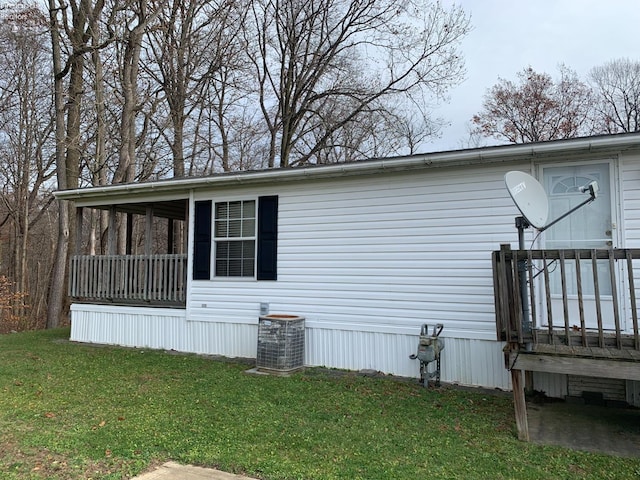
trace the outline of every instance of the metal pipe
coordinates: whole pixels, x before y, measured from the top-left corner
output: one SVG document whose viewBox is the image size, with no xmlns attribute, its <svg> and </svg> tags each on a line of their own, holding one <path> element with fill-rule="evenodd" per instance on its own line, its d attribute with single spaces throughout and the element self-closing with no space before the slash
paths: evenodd
<svg viewBox="0 0 640 480">
<path fill-rule="evenodd" d="M 518 260 L 518 270 L 519 280 L 522 311 L 522 328 L 524 334 L 530 334 L 532 330 L 532 323 L 530 317 L 530 308 L 527 288 L 526 267 L 526 260 Z M 515 222 L 518 232 L 519 246 L 519 250 L 522 251 L 526 250 L 524 230 L 530 226 L 527 220 L 522 216 L 520 217 L 516 217 Z"/>
</svg>

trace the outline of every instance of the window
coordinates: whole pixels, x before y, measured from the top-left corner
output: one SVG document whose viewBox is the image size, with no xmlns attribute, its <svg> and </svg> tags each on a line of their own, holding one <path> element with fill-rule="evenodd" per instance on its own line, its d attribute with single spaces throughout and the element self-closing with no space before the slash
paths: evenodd
<svg viewBox="0 0 640 480">
<path fill-rule="evenodd" d="M 214 225 L 215 257 L 214 275 L 226 277 L 253 277 L 255 273 L 256 217 L 256 209 L 255 200 L 245 201 L 219 202 L 215 204 L 215 221 Z"/>
<path fill-rule="evenodd" d="M 196 201 L 194 205 L 194 225 L 193 280 L 209 280 L 213 277 L 253 277 L 257 280 L 277 280 L 278 210 L 278 196 L 262 196 L 255 200 L 219 202 L 214 203 L 210 200 Z M 212 248 L 216 248 L 212 261 Z"/>
</svg>

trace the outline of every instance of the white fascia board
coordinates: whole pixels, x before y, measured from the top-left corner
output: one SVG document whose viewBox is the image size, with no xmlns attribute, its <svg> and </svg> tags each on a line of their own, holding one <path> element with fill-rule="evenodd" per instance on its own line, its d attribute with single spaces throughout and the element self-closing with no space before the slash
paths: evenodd
<svg viewBox="0 0 640 480">
<path fill-rule="evenodd" d="M 572 157 L 586 153 L 611 152 L 640 149 L 640 133 L 611 135 L 526 144 L 507 145 L 474 149 L 431 153 L 400 157 L 366 160 L 356 162 L 305 167 L 287 168 L 219 174 L 214 176 L 171 179 L 133 184 L 123 184 L 67 190 L 54 192 L 55 197 L 62 200 L 74 200 L 78 206 L 92 206 L 112 204 L 179 199 L 187 199 L 190 191 L 207 188 L 228 188 L 237 185 L 257 185 L 267 183 L 298 181 L 317 179 L 379 174 L 385 172 L 391 172 L 446 167 L 515 162 L 525 159 L 542 159 L 563 154 Z"/>
<path fill-rule="evenodd" d="M 159 192 L 148 189 L 137 189 L 129 193 L 129 190 L 123 189 L 96 192 L 94 186 L 80 189 L 54 192 L 54 197 L 65 200 L 74 200 L 76 207 L 103 207 L 107 205 L 117 205 L 137 203 L 147 203 L 162 202 L 176 200 L 189 200 L 189 190 Z M 60 193 L 77 192 L 77 194 L 71 198 L 66 198 Z"/>
</svg>

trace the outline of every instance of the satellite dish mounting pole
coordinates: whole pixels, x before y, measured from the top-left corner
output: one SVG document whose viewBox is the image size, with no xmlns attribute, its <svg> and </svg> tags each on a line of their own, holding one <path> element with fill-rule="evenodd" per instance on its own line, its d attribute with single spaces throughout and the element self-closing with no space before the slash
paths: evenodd
<svg viewBox="0 0 640 480">
<path fill-rule="evenodd" d="M 532 325 L 529 312 L 530 312 L 528 296 L 526 272 L 526 260 L 523 259 L 518 261 L 518 271 L 520 288 L 520 292 L 522 311 L 522 327 L 525 334 L 531 333 L 532 329 Z M 520 216 L 515 218 L 515 224 L 518 231 L 519 248 L 520 252 L 526 250 L 525 237 L 525 229 L 531 226 L 524 216 Z"/>
<path fill-rule="evenodd" d="M 522 250 L 526 249 L 525 239 L 524 232 L 526 228 L 530 227 L 530 225 L 524 217 L 520 216 L 515 218 L 515 224 L 518 231 L 519 249 Z"/>
</svg>

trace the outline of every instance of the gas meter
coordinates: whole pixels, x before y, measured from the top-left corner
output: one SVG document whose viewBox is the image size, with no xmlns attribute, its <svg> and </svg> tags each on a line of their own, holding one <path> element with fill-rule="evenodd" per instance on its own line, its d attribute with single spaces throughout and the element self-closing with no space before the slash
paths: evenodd
<svg viewBox="0 0 640 480">
<path fill-rule="evenodd" d="M 430 379 L 435 379 L 435 386 L 440 386 L 440 378 L 441 352 L 444 347 L 444 341 L 438 337 L 443 329 L 443 324 L 437 324 L 434 326 L 431 334 L 429 334 L 429 326 L 426 324 L 422 324 L 417 352 L 418 353 L 410 355 L 410 359 L 418 359 L 420 362 L 420 382 L 427 388 Z M 435 361 L 435 369 L 430 369 L 427 365 Z"/>
</svg>

